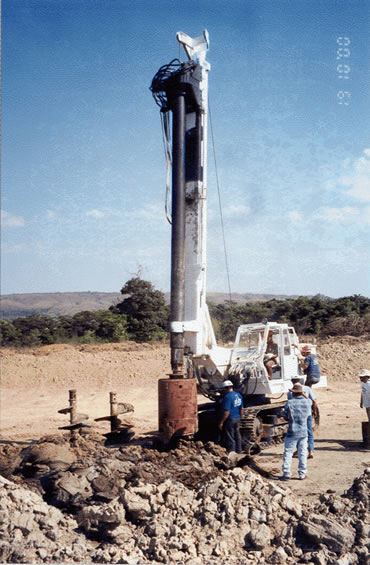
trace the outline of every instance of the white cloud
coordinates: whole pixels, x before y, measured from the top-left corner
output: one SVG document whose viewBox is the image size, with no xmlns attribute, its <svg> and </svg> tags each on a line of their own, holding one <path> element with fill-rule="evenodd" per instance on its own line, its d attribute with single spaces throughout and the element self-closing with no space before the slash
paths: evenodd
<svg viewBox="0 0 370 565">
<path fill-rule="evenodd" d="M 370 224 L 370 206 L 366 206 L 362 211 L 362 213 L 363 223 Z"/>
<path fill-rule="evenodd" d="M 361 208 L 351 207 L 325 207 L 316 217 L 321 220 L 326 221 L 330 223 L 351 224 L 357 223 L 358 224 L 370 224 L 370 207 Z"/>
<path fill-rule="evenodd" d="M 237 205 L 231 205 L 223 209 L 223 215 L 226 217 L 233 217 L 249 215 L 251 212 L 251 208 L 248 206 L 241 204 Z"/>
<path fill-rule="evenodd" d="M 298 224 L 302 222 L 303 220 L 303 216 L 301 212 L 294 210 L 288 212 L 288 216 L 290 220 L 293 224 Z"/>
<path fill-rule="evenodd" d="M 2 243 L 1 248 L 3 253 L 5 254 L 9 254 L 18 253 L 24 250 L 25 248 L 26 247 L 22 244 L 16 244 Z"/>
<path fill-rule="evenodd" d="M 47 218 L 52 220 L 57 218 L 57 213 L 55 211 L 51 210 L 47 210 L 46 214 Z"/>
<path fill-rule="evenodd" d="M 363 152 L 362 156 L 352 163 L 352 171 L 347 175 L 339 180 L 341 184 L 350 188 L 346 193 L 357 200 L 366 201 L 370 201 L 370 148 L 366 148 Z"/>
<path fill-rule="evenodd" d="M 16 216 L 10 213 L 3 210 L 1 212 L 1 221 L 3 226 L 6 227 L 16 227 L 14 228 L 20 227 L 24 227 L 25 224 L 23 216 Z"/>
<path fill-rule="evenodd" d="M 101 218 L 104 217 L 105 213 L 100 210 L 96 209 L 91 209 L 93 210 L 89 210 L 86 212 L 86 216 L 91 217 L 97 218 Z"/>
<path fill-rule="evenodd" d="M 59 211 L 53 210 L 48 209 L 46 212 L 46 218 L 48 221 L 60 224 L 67 224 L 71 222 L 71 220 L 66 216 L 61 215 Z"/>
<path fill-rule="evenodd" d="M 165 218 L 165 214 L 164 207 L 160 207 L 160 206 L 156 204 L 146 205 L 142 207 L 134 208 L 136 209 L 128 211 L 124 214 L 130 218 L 142 218 L 154 221 L 160 219 L 161 221 Z"/>
</svg>

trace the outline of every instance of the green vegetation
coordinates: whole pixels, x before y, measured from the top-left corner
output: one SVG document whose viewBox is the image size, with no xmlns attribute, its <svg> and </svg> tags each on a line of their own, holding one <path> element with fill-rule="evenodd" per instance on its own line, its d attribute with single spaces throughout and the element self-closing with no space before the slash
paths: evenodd
<svg viewBox="0 0 370 565">
<path fill-rule="evenodd" d="M 57 343 L 69 343 L 116 342 L 127 338 L 127 322 L 125 316 L 115 314 L 107 310 L 93 312 L 84 311 L 71 316 L 48 317 L 37 314 L 17 318 L 12 321 L 6 320 L 0 320 L 0 343 L 4 346 L 19 346 L 24 347 L 45 345 Z"/>
<path fill-rule="evenodd" d="M 1 346 L 32 347 L 57 343 L 93 343 L 116 342 L 127 340 L 132 340 L 140 342 L 159 340 L 167 337 L 167 323 L 169 310 L 165 303 L 163 292 L 155 290 L 151 283 L 136 277 L 127 282 L 121 290 L 124 300 L 116 306 L 112 306 L 109 310 L 79 312 L 72 316 L 60 316 L 54 317 L 37 314 L 20 317 L 13 320 L 0 320 L 0 342 Z"/>
<path fill-rule="evenodd" d="M 236 331 L 239 325 L 244 324 L 258 322 L 265 320 L 289 324 L 295 327 L 298 334 L 313 334 L 323 336 L 351 335 L 356 336 L 370 333 L 370 300 L 360 295 L 333 299 L 318 295 L 311 298 L 307 297 L 300 297 L 296 299 L 278 300 L 274 299 L 264 302 L 248 303 L 244 306 L 238 306 L 234 304 L 209 305 L 212 319 L 216 321 L 217 337 L 223 341 L 233 341 L 236 335 Z"/>
<path fill-rule="evenodd" d="M 127 330 L 130 338 L 138 342 L 145 342 L 163 339 L 167 338 L 167 326 L 169 313 L 169 309 L 165 303 L 164 295 L 161 291 L 155 290 L 151 283 L 143 280 L 138 277 L 134 277 L 126 283 L 121 290 L 121 294 L 126 296 L 123 301 L 110 309 L 112 312 L 126 316 L 127 320 Z"/>
<path fill-rule="evenodd" d="M 10 320 L 0 320 L 0 343 L 4 346 L 37 346 L 58 343 L 93 343 L 116 342 L 127 340 L 142 342 L 161 340 L 166 338 L 169 309 L 165 304 L 163 293 L 155 289 L 150 282 L 135 277 L 126 282 L 121 291 L 123 301 L 107 310 L 80 312 L 72 316 L 63 316 L 53 317 L 35 314 Z M 313 297 L 300 297 L 296 299 L 279 300 L 275 299 L 263 302 L 248 303 L 243 306 L 232 304 L 209 305 L 210 311 L 217 337 L 221 341 L 234 341 L 238 325 L 266 320 L 287 323 L 294 326 L 298 334 L 314 334 L 320 336 L 357 335 L 370 335 L 370 299 L 359 295 L 334 299 L 318 295 Z"/>
</svg>

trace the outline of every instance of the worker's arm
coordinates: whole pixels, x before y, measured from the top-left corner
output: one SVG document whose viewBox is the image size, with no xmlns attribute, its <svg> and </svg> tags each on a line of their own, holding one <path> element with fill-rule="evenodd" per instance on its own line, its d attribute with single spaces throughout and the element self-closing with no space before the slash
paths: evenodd
<svg viewBox="0 0 370 565">
<path fill-rule="evenodd" d="M 305 358 L 303 357 L 302 356 L 299 360 L 300 363 L 303 369 L 307 369 L 309 366 L 310 365 L 305 362 Z"/>
<path fill-rule="evenodd" d="M 230 413 L 228 410 L 225 410 L 222 417 L 220 422 L 219 423 L 219 429 L 222 430 L 224 422 L 225 422 L 228 417 Z"/>
<path fill-rule="evenodd" d="M 360 401 L 360 408 L 363 408 L 363 397 L 361 392 Z"/>
<path fill-rule="evenodd" d="M 316 400 L 312 400 L 312 413 L 315 419 L 317 417 L 318 409 Z"/>
</svg>

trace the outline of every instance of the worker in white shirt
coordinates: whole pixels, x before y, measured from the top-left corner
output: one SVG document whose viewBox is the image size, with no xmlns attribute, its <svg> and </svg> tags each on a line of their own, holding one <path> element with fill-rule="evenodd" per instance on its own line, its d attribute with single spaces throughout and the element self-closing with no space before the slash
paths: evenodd
<svg viewBox="0 0 370 565">
<path fill-rule="evenodd" d="M 370 424 L 370 380 L 369 382 L 370 375 L 370 371 L 366 369 L 362 369 L 358 374 L 361 382 L 361 394 L 360 407 L 366 409 L 368 420 Z"/>
</svg>

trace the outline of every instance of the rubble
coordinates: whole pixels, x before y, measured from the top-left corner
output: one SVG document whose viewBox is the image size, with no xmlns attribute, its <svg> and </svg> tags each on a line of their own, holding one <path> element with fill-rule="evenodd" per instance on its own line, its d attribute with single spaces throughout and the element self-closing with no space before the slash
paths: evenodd
<svg viewBox="0 0 370 565">
<path fill-rule="evenodd" d="M 6 563 L 27 562 L 31 563 L 56 561 L 69 563 L 75 561 L 66 554 L 66 547 L 80 546 L 81 558 L 88 557 L 89 545 L 84 535 L 75 532 L 78 526 L 76 521 L 71 517 L 45 503 L 39 495 L 19 486 L 0 476 L 0 529 L 2 541 L 0 547 L 0 561 Z"/>
<path fill-rule="evenodd" d="M 66 460 L 61 468 L 43 459 L 44 475 L 33 474 L 29 451 L 25 450 L 11 481 L 0 476 L 0 528 L 3 540 L 0 546 L 0 560 L 5 563 L 80 562 L 105 563 L 140 563 L 239 564 L 283 564 L 308 563 L 331 565 L 365 565 L 369 558 L 369 534 L 368 511 L 370 470 L 366 470 L 342 497 L 326 492 L 315 505 L 298 501 L 289 488 L 276 480 L 265 479 L 249 467 L 231 467 L 224 450 L 212 444 L 202 446 L 192 443 L 184 443 L 170 453 L 135 445 L 106 449 L 93 438 L 81 440 L 75 459 L 66 467 Z M 29 486 L 35 487 L 37 479 L 39 493 L 31 492 Z"/>
</svg>

